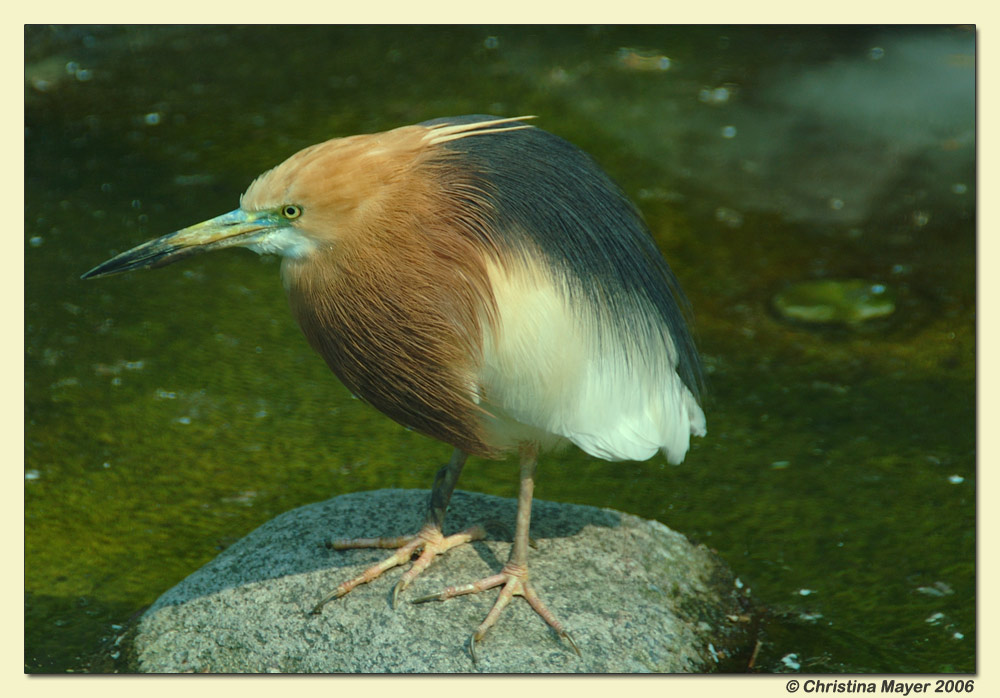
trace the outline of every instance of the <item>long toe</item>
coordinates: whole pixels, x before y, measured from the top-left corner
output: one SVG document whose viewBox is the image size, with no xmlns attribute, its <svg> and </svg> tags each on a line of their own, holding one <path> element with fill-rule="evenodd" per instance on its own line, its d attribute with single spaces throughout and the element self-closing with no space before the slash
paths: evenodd
<svg viewBox="0 0 1000 698">
<path fill-rule="evenodd" d="M 459 545 L 484 538 L 485 530 L 479 525 L 449 536 L 443 536 L 439 527 L 433 524 L 426 524 L 418 533 L 410 537 L 390 538 L 367 538 L 335 540 L 327 546 L 336 550 L 359 548 L 395 548 L 394 552 L 383 560 L 371 566 L 355 577 L 341 583 L 312 609 L 313 614 L 319 613 L 326 604 L 345 595 L 358 586 L 374 580 L 390 569 L 404 564 L 412 559 L 414 554 L 420 553 L 413 565 L 400 579 L 393 591 L 393 607 L 395 607 L 399 593 L 408 586 L 413 579 L 429 566 L 436 557 Z"/>
<path fill-rule="evenodd" d="M 469 649 L 473 662 L 477 661 L 476 647 L 482 640 L 486 633 L 497 621 L 503 611 L 515 596 L 522 596 L 529 604 L 556 633 L 560 638 L 565 640 L 579 657 L 580 652 L 575 642 L 563 626 L 543 603 L 529 581 L 527 567 L 508 562 L 500 573 L 468 584 L 449 587 L 438 593 L 414 599 L 411 603 L 422 603 L 432 601 L 442 601 L 459 596 L 481 592 L 498 586 L 502 587 L 497 598 L 488 614 L 472 635 L 469 644 Z"/>
</svg>

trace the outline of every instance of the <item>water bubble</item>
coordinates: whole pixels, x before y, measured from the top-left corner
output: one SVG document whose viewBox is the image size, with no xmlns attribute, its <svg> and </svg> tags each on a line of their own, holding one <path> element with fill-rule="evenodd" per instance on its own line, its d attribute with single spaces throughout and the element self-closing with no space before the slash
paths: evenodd
<svg viewBox="0 0 1000 698">
<path fill-rule="evenodd" d="M 201 173 L 202 174 L 182 175 L 178 175 L 173 178 L 174 183 L 180 186 L 202 186 L 212 184 L 215 179 L 213 175 Z"/>
<path fill-rule="evenodd" d="M 484 39 L 483 45 L 487 49 L 492 50 L 498 48 L 499 44 L 499 39 L 495 36 L 489 36 Z"/>
<path fill-rule="evenodd" d="M 946 582 L 938 581 L 931 586 L 921 586 L 916 589 L 916 592 L 929 596 L 936 597 L 942 597 L 954 594 L 954 590 Z"/>
<path fill-rule="evenodd" d="M 717 221 L 723 223 L 729 227 L 734 228 L 740 227 L 743 222 L 743 216 L 739 211 L 726 207 L 718 207 L 715 212 L 715 217 Z"/>
<path fill-rule="evenodd" d="M 960 183 L 956 183 L 951 186 L 952 193 L 960 195 L 967 193 L 968 189 L 967 185 Z"/>
<path fill-rule="evenodd" d="M 727 103 L 731 95 L 730 91 L 727 87 L 722 86 L 714 88 L 702 88 L 699 92 L 699 101 L 712 105 L 721 105 Z"/>
<path fill-rule="evenodd" d="M 623 47 L 618 49 L 616 56 L 619 65 L 628 70 L 641 71 L 666 71 L 671 69 L 672 63 L 670 58 L 655 51 L 633 48 Z"/>
<path fill-rule="evenodd" d="M 44 241 L 43 237 L 39 236 L 32 236 L 29 240 L 30 246 L 35 247 L 40 247 Z"/>
<path fill-rule="evenodd" d="M 555 67 L 549 74 L 549 79 L 555 84 L 564 84 L 568 82 L 570 77 L 568 72 L 563 67 Z"/>
<path fill-rule="evenodd" d="M 872 47 L 868 53 L 869 59 L 874 61 L 882 59 L 886 53 L 882 47 Z"/>
<path fill-rule="evenodd" d="M 157 112 L 152 112 L 147 114 L 143 117 L 146 125 L 158 125 L 161 121 L 161 114 Z"/>
<path fill-rule="evenodd" d="M 722 127 L 721 132 L 722 137 L 727 139 L 731 139 L 735 137 L 737 133 L 736 127 L 732 125 L 729 125 Z"/>
<path fill-rule="evenodd" d="M 960 476 L 956 474 L 954 474 L 948 477 L 948 481 L 952 484 L 959 484 L 964 482 L 964 477 Z"/>
<path fill-rule="evenodd" d="M 798 670 L 801 668 L 801 664 L 798 660 L 798 655 L 795 653 L 790 653 L 781 658 L 780 662 L 790 669 L 794 670 Z"/>
</svg>

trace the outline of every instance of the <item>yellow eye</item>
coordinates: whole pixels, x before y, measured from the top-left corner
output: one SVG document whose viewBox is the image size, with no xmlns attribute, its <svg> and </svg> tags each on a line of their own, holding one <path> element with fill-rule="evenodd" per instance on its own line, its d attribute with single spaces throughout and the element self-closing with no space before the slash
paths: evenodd
<svg viewBox="0 0 1000 698">
<path fill-rule="evenodd" d="M 281 215 L 287 219 L 293 220 L 301 216 L 302 212 L 302 208 L 300 206 L 292 204 L 282 206 Z"/>
</svg>

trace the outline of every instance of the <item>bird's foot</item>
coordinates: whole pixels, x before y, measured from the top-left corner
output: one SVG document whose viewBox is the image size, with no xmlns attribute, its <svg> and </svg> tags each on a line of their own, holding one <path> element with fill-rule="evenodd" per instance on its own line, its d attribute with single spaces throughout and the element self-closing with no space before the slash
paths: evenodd
<svg viewBox="0 0 1000 698">
<path fill-rule="evenodd" d="M 488 629 L 495 624 L 501 613 L 515 596 L 522 596 L 529 604 L 556 633 L 559 637 L 567 641 L 579 657 L 580 652 L 574 640 L 561 624 L 541 601 L 528 579 L 528 571 L 526 566 L 508 562 L 499 574 L 488 577 L 469 584 L 449 587 L 436 594 L 427 595 L 413 600 L 412 603 L 422 603 L 432 601 L 442 601 L 458 596 L 480 592 L 502 585 L 499 595 L 489 613 L 470 638 L 469 649 L 473 661 L 477 662 L 476 643 L 481 641 Z"/>
<path fill-rule="evenodd" d="M 343 539 L 335 540 L 327 544 L 328 549 L 339 550 L 366 548 L 395 549 L 394 553 L 382 561 L 368 568 L 359 575 L 338 585 L 335 590 L 322 599 L 312 610 L 313 615 L 319 613 L 328 602 L 342 597 L 357 586 L 374 580 L 386 571 L 409 561 L 419 551 L 418 557 L 397 583 L 393 591 L 392 606 L 396 607 L 399 593 L 409 585 L 413 579 L 429 566 L 435 557 L 459 545 L 485 538 L 485 529 L 478 525 L 449 536 L 444 536 L 439 526 L 428 522 L 416 535 L 407 537 Z"/>
</svg>

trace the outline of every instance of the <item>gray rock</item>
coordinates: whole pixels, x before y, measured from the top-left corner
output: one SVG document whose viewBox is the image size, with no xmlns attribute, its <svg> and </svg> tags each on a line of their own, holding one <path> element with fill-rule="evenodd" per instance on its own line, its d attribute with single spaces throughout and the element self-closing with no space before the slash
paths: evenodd
<svg viewBox="0 0 1000 698">
<path fill-rule="evenodd" d="M 745 602 L 728 568 L 704 546 L 696 546 L 661 524 L 611 510 L 535 500 L 531 531 L 538 547 L 529 554 L 531 577 L 541 598 L 574 636 L 583 657 L 561 641 L 522 599 L 515 598 L 477 648 L 478 664 L 471 660 L 467 641 L 496 598 L 496 589 L 439 603 L 411 604 L 408 600 L 497 573 L 508 555 L 516 501 L 456 490 L 446 523 L 446 534 L 484 521 L 490 539 L 457 548 L 437 560 L 402 595 L 398 609 L 391 609 L 391 592 L 403 566 L 327 605 L 320 615 L 309 615 L 313 605 L 337 584 L 387 555 L 381 550 L 329 551 L 323 544 L 331 538 L 407 534 L 421 527 L 429 492 L 417 490 L 382 490 L 341 496 L 283 514 L 254 531 L 166 593 L 137 621 L 128 650 L 129 670 L 143 672 L 349 672 L 353 673 L 694 672 L 735 669 L 749 656 L 753 640 Z"/>
</svg>

